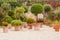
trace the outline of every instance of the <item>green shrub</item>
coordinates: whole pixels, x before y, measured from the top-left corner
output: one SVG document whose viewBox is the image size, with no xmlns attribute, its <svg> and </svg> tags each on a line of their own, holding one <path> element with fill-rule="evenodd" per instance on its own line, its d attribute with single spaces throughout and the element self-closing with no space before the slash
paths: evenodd
<svg viewBox="0 0 60 40">
<path fill-rule="evenodd" d="M 44 4 L 44 10 L 45 12 L 49 12 L 51 9 L 51 5 L 46 4 L 45 6 Z"/>
<path fill-rule="evenodd" d="M 2 6 L 1 7 L 6 11 L 8 11 L 11 7 L 12 6 L 8 3 L 4 3 L 0 5 Z"/>
<path fill-rule="evenodd" d="M 3 23 L 2 21 L 2 25 L 6 27 L 7 27 L 8 23 L 9 22 L 4 21 Z"/>
<path fill-rule="evenodd" d="M 9 16 L 8 15 L 6 16 L 4 21 L 9 22 L 7 23 L 11 23 L 11 22 L 13 19 Z"/>
<path fill-rule="evenodd" d="M 16 7 L 15 11 L 14 12 L 17 19 L 21 19 L 19 18 L 24 16 L 24 11 L 25 11 L 23 7 Z"/>
<path fill-rule="evenodd" d="M 26 21 L 28 24 L 31 24 L 35 22 L 36 21 L 32 18 L 27 18 Z"/>
<path fill-rule="evenodd" d="M 27 6 L 30 6 L 31 4 L 31 0 L 27 0 Z"/>
<path fill-rule="evenodd" d="M 9 16 L 13 16 L 14 14 L 14 10 L 9 10 L 8 13 Z"/>
<path fill-rule="evenodd" d="M 23 6 L 25 10 L 24 13 L 27 13 L 28 11 L 28 7 L 27 6 Z"/>
<path fill-rule="evenodd" d="M 48 15 L 46 18 L 51 20 L 55 20 L 54 19 L 55 14 L 51 13 L 49 14 Z"/>
<path fill-rule="evenodd" d="M 11 8 L 17 8 L 15 7 L 19 6 L 21 5 L 17 2 L 9 2 L 11 6 Z"/>
<path fill-rule="evenodd" d="M 14 20 L 10 23 L 14 26 L 19 25 L 22 25 L 24 23 L 20 20 Z"/>
<path fill-rule="evenodd" d="M 43 12 L 43 6 L 40 4 L 33 4 L 31 8 L 31 12 L 35 14 L 36 15 Z"/>
<path fill-rule="evenodd" d="M 59 19 L 60 19 L 60 8 L 58 9 L 56 9 L 55 12 Z"/>
<path fill-rule="evenodd" d="M 1 4 L 4 2 L 0 2 L 0 6 L 1 8 Z"/>
<path fill-rule="evenodd" d="M 16 7 L 15 11 L 13 12 L 18 13 L 24 13 L 25 9 L 22 7 Z"/>
</svg>

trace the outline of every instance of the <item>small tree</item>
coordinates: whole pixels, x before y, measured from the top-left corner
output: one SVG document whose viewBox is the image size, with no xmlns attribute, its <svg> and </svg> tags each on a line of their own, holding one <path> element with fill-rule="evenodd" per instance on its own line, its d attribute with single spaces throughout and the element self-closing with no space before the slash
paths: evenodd
<svg viewBox="0 0 60 40">
<path fill-rule="evenodd" d="M 17 19 L 21 19 L 23 22 L 25 19 L 24 11 L 25 11 L 23 7 L 16 7 L 15 11 L 13 12 L 15 12 L 15 16 Z"/>
<path fill-rule="evenodd" d="M 31 8 L 31 12 L 35 14 L 36 15 L 43 12 L 43 6 L 40 4 L 33 4 Z"/>
<path fill-rule="evenodd" d="M 44 7 L 44 11 L 47 12 L 51 11 L 51 5 L 47 4 L 45 4 Z"/>
<path fill-rule="evenodd" d="M 31 29 L 32 29 L 32 24 L 36 22 L 35 21 L 33 18 L 27 18 L 26 21 L 30 27 L 28 28 Z"/>
</svg>

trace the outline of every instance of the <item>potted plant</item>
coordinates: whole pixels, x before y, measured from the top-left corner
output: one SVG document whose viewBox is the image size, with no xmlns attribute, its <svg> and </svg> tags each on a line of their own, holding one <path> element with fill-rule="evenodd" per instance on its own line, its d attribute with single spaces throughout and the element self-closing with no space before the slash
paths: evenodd
<svg viewBox="0 0 60 40">
<path fill-rule="evenodd" d="M 51 20 L 50 19 L 46 19 L 44 22 L 47 26 L 51 27 Z"/>
<path fill-rule="evenodd" d="M 42 4 L 33 4 L 31 7 L 31 11 L 37 18 L 37 15 L 42 13 L 44 9 Z M 37 19 L 36 18 L 36 20 L 37 20 Z"/>
<path fill-rule="evenodd" d="M 53 13 L 48 13 L 48 15 L 47 15 L 44 23 L 47 25 L 49 25 L 51 27 L 52 22 L 57 19 L 54 19 L 55 14 Z"/>
<path fill-rule="evenodd" d="M 28 27 L 28 23 L 26 22 L 25 21 L 23 25 L 25 29 L 26 28 Z"/>
<path fill-rule="evenodd" d="M 59 29 L 60 25 L 59 24 L 55 24 L 54 26 L 54 30 L 57 32 L 59 32 Z"/>
<path fill-rule="evenodd" d="M 8 27 L 8 22 L 4 22 L 6 21 L 2 22 L 3 31 L 4 33 L 8 32 L 7 25 Z"/>
<path fill-rule="evenodd" d="M 60 27 L 59 29 L 60 25 L 59 21 L 55 20 L 53 24 L 54 24 L 53 27 L 53 29 L 57 32 L 59 32 Z"/>
<path fill-rule="evenodd" d="M 32 29 L 32 26 L 35 21 L 33 18 L 27 18 L 26 21 L 28 23 L 29 27 L 29 29 Z"/>
<path fill-rule="evenodd" d="M 33 4 L 31 7 L 31 12 L 37 16 L 37 14 L 39 14 L 43 12 L 43 8 L 44 9 L 42 4 Z"/>
<path fill-rule="evenodd" d="M 5 21 L 8 22 L 8 29 L 11 29 L 12 25 L 11 24 L 12 18 L 11 17 L 7 15 L 5 18 Z"/>
<path fill-rule="evenodd" d="M 14 20 L 10 23 L 15 27 L 15 31 L 19 31 L 21 26 L 23 23 L 21 20 Z"/>
</svg>

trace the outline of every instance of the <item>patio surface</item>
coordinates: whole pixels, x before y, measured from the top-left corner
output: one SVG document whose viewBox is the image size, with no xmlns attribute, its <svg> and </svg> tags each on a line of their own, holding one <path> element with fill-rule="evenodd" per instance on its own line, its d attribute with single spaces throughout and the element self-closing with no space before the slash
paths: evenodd
<svg viewBox="0 0 60 40">
<path fill-rule="evenodd" d="M 55 32 L 54 29 L 46 26 L 45 26 L 41 28 L 40 29 L 39 31 L 35 31 L 32 29 L 33 30 L 28 30 L 24 29 L 22 32 L 22 30 L 18 31 L 13 31 L 13 28 L 8 31 L 8 33 L 3 33 L 2 27 L 1 29 L 0 27 L 0 40 L 60 40 L 60 32 Z"/>
</svg>

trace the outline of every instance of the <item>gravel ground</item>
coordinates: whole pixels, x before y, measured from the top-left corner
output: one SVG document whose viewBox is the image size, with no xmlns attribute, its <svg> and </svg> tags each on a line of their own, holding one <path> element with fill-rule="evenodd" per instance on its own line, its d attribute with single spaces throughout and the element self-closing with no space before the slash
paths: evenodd
<svg viewBox="0 0 60 40">
<path fill-rule="evenodd" d="M 28 30 L 24 29 L 22 32 L 22 30 L 18 31 L 13 31 L 13 28 L 8 31 L 8 33 L 3 33 L 3 31 L 1 27 L 0 30 L 0 40 L 60 40 L 60 32 L 55 32 L 53 28 L 50 28 L 46 26 L 43 26 L 42 29 L 41 27 L 39 31 L 30 30 L 26 29 Z"/>
</svg>

